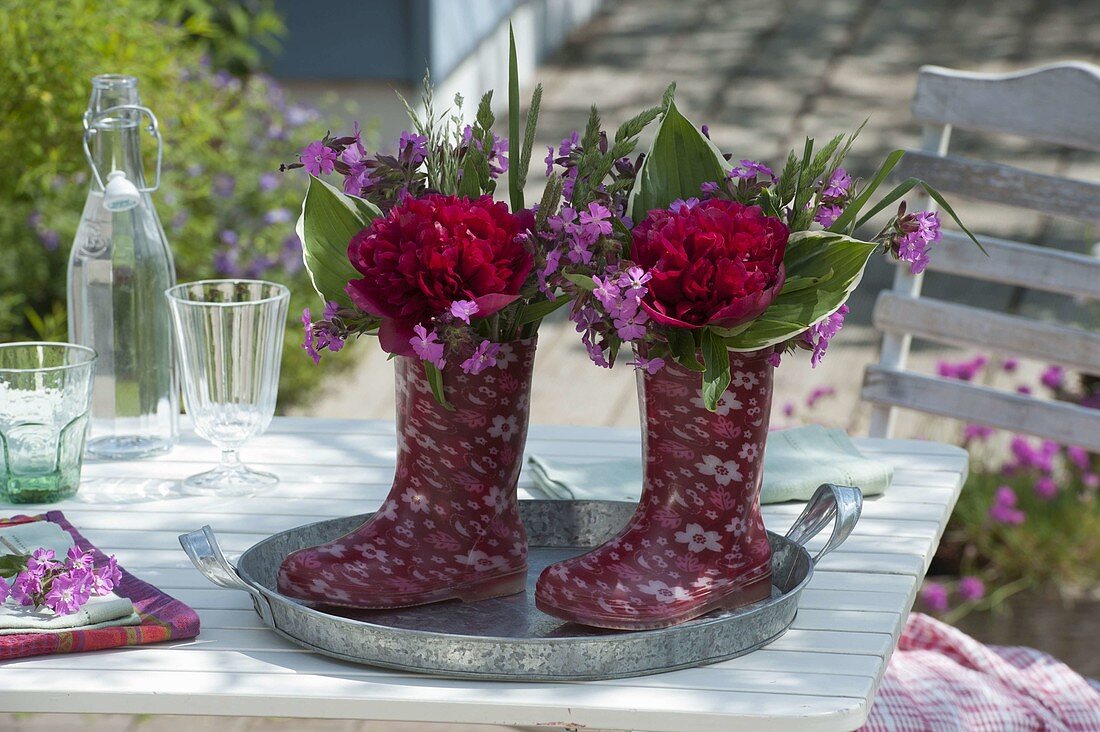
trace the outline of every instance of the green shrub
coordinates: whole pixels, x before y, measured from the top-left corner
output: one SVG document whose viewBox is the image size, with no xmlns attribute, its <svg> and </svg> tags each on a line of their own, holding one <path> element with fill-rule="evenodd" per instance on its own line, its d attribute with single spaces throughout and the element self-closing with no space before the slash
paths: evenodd
<svg viewBox="0 0 1100 732">
<path fill-rule="evenodd" d="M 89 172 L 81 147 L 82 118 L 90 91 L 90 78 L 97 73 L 118 72 L 136 75 L 144 103 L 158 115 L 165 142 L 163 185 L 153 198 L 173 249 L 180 281 L 216 276 L 257 276 L 287 283 L 293 290 L 288 338 L 293 346 L 301 341 L 296 313 L 317 299 L 300 264 L 300 246 L 292 231 L 305 187 L 299 176 L 278 174 L 277 165 L 327 129 L 314 110 L 291 105 L 275 82 L 258 75 L 242 79 L 212 70 L 203 58 L 206 49 L 175 24 L 161 21 L 160 4 L 137 0 L 68 0 L 49 9 L 34 0 L 4 0 L 0 7 L 0 170 L 0 246 L 6 257 L 0 272 L 0 341 L 33 338 L 63 339 L 67 256 L 87 191 Z M 307 357 L 290 346 L 283 367 L 281 407 L 302 401 L 317 380 Z"/>
</svg>

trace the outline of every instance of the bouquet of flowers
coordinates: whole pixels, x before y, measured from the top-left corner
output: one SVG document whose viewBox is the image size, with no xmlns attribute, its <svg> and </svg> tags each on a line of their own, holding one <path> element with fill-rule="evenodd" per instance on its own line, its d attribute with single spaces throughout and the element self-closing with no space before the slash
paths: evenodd
<svg viewBox="0 0 1100 732">
<path fill-rule="evenodd" d="M 869 257 L 878 250 L 908 263 L 913 273 L 924 271 L 930 245 L 940 238 L 940 221 L 933 211 L 908 213 L 904 201 L 877 234 L 863 241 L 853 233 L 915 187 L 921 187 L 962 227 L 947 201 L 923 181 L 908 179 L 870 206 L 871 199 L 904 154 L 894 151 L 869 181 L 854 181 L 842 164 L 859 132 L 835 137 L 817 151 L 809 138 L 800 156 L 792 150 L 779 174 L 763 163 L 746 158 L 735 164 L 710 141 L 706 126 L 698 130 L 676 110 L 671 86 L 666 94 L 660 126 L 649 155 L 633 161 L 616 157 L 609 172 L 590 163 L 593 148 L 607 152 L 595 109 L 583 139 L 575 133 L 547 156 L 547 175 L 564 180 L 565 205 L 547 216 L 549 249 L 538 279 L 550 298 L 561 292 L 574 303 L 570 314 L 594 363 L 610 368 L 624 343 L 636 346 L 635 366 L 653 372 L 670 360 L 703 374 L 707 407 L 713 410 L 730 381 L 726 351 L 749 352 L 772 348 L 771 363 L 778 366 L 782 353 L 800 349 L 812 351 L 811 362 L 816 367 L 848 312 L 845 301 L 859 283 Z"/>
<path fill-rule="evenodd" d="M 37 549 L 29 555 L 7 555 L 0 558 L 0 605 L 10 599 L 23 606 L 48 609 L 59 615 L 68 615 L 78 612 L 91 597 L 108 595 L 122 578 L 115 557 L 110 557 L 107 564 L 98 568 L 94 567 L 91 553 L 72 546 L 64 560 L 57 559 L 53 550 L 44 548 Z"/>
</svg>

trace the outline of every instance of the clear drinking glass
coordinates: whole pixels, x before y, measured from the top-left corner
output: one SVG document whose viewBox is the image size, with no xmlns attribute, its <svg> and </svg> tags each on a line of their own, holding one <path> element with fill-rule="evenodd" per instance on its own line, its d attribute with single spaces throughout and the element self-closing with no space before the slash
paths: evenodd
<svg viewBox="0 0 1100 732">
<path fill-rule="evenodd" d="M 195 495 L 246 495 L 278 483 L 276 475 L 249 469 L 241 463 L 237 450 L 249 438 L 265 431 L 274 415 L 285 325 L 290 292 L 284 285 L 257 280 L 208 280 L 177 285 L 166 290 L 175 326 L 186 408 L 197 434 L 222 450 L 221 464 L 213 470 L 186 478 L 182 491 Z"/>
<path fill-rule="evenodd" d="M 87 427 L 96 357 L 95 351 L 86 347 L 62 343 L 26 342 L 0 345 L 0 499 L 14 503 L 44 503 L 62 500 L 73 496 L 78 489 Z"/>
</svg>

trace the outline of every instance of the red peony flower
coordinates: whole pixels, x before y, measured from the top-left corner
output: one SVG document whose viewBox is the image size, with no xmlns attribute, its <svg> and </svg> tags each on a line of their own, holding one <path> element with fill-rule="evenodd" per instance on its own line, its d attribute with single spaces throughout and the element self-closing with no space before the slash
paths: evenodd
<svg viewBox="0 0 1100 732">
<path fill-rule="evenodd" d="M 453 301 L 473 300 L 478 306 L 475 318 L 490 316 L 515 300 L 534 262 L 523 235 L 533 223 L 530 212 L 510 213 L 505 203 L 495 202 L 487 195 L 477 199 L 431 194 L 402 202 L 354 236 L 348 244 L 349 261 L 364 277 L 347 283 L 346 292 L 362 312 L 382 318 L 378 336 L 383 350 L 400 355 L 413 355 L 409 341 L 415 327 L 448 310 Z"/>
<path fill-rule="evenodd" d="M 633 230 L 632 259 L 652 274 L 642 305 L 653 319 L 662 324 L 685 328 L 697 328 L 707 325 L 731 327 L 750 321 L 763 313 L 779 293 L 785 278 L 783 261 L 789 230 L 780 220 L 764 215 L 760 208 L 726 200 L 714 199 L 691 206 L 680 206 L 677 211 L 654 210 Z"/>
</svg>

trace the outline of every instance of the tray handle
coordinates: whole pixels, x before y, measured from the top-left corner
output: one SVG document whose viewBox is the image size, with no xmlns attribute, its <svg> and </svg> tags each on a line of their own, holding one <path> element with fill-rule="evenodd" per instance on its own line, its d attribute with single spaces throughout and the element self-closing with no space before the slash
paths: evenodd
<svg viewBox="0 0 1100 732">
<path fill-rule="evenodd" d="M 180 535 L 179 540 L 183 549 L 197 569 L 212 583 L 225 588 L 244 591 L 251 595 L 256 610 L 265 624 L 274 628 L 274 622 L 268 601 L 257 589 L 243 580 L 235 568 L 225 557 L 221 550 L 212 528 L 208 524 L 199 530 Z"/>
<path fill-rule="evenodd" d="M 833 530 L 826 543 L 812 559 L 815 565 L 826 555 L 840 545 L 851 533 L 860 517 L 863 501 L 862 493 L 858 487 L 842 486 L 827 483 L 819 486 L 803 511 L 787 533 L 787 538 L 803 547 L 826 526 L 833 522 Z"/>
</svg>

